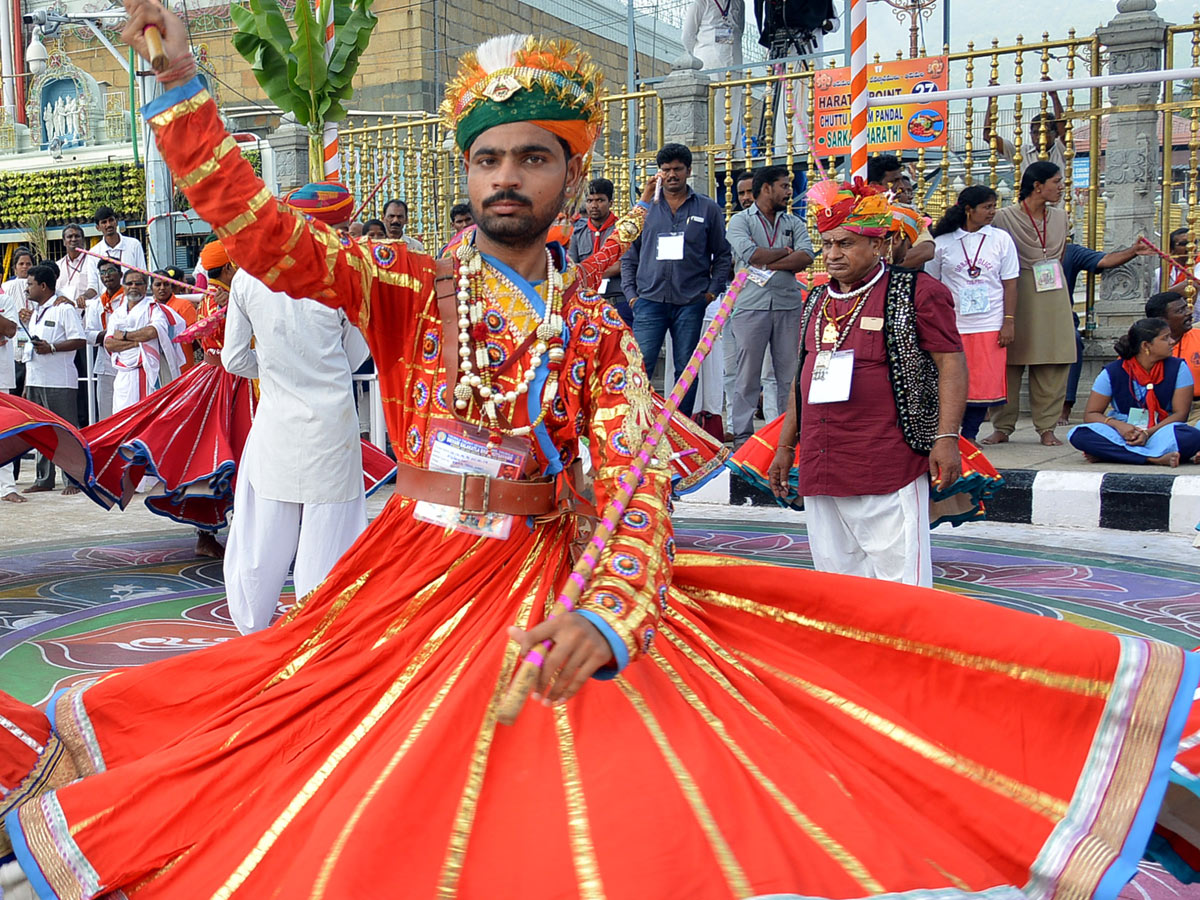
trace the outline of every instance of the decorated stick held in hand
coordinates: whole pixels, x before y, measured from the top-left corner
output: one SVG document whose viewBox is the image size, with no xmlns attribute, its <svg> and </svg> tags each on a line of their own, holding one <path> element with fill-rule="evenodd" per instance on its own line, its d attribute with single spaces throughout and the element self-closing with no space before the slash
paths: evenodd
<svg viewBox="0 0 1200 900">
<path fill-rule="evenodd" d="M 154 25 L 147 25 L 143 33 L 146 42 L 149 59 L 152 68 L 156 73 L 164 71 L 169 65 L 170 61 L 166 54 L 160 29 Z"/>
<path fill-rule="evenodd" d="M 683 398 L 698 376 L 701 363 L 708 354 L 725 323 L 748 276 L 744 270 L 735 276 L 709 327 L 702 336 L 687 366 L 644 439 L 636 459 L 622 477 L 620 491 L 615 495 L 573 570 L 550 615 L 554 617 L 574 610 L 587 587 L 607 543 L 624 513 L 660 441 L 665 440 L 666 429 Z M 550 644 L 547 642 L 529 652 L 521 664 L 500 705 L 497 715 L 500 724 L 510 725 L 514 723 L 536 682 Z"/>
</svg>

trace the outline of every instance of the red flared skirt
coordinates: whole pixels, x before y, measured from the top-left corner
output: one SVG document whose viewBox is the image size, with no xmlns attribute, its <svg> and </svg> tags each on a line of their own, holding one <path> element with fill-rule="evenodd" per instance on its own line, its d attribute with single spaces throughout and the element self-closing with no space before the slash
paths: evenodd
<svg viewBox="0 0 1200 900">
<path fill-rule="evenodd" d="M 5 819 L 20 863 L 44 897 L 210 898 L 690 898 L 700 900 L 781 894 L 848 900 L 886 893 L 922 898 L 1112 898 L 1133 873 L 1161 803 L 1200 673 L 1196 656 L 1174 647 L 1023 614 L 950 593 L 680 552 L 653 649 L 611 682 L 595 681 L 558 709 L 528 706 L 513 727 L 498 726 L 494 712 L 518 661 L 505 629 L 539 621 L 569 571 L 573 522 L 562 519 L 495 543 L 415 521 L 411 501 L 396 496 L 305 603 L 263 632 L 142 668 L 120 670 L 51 699 L 53 724 L 86 778 L 22 805 Z M 1177 814 L 1196 825 L 1195 796 Z"/>
<path fill-rule="evenodd" d="M 82 430 L 95 461 L 95 492 L 126 508 L 146 475 L 162 482 L 145 499 L 146 505 L 156 513 L 177 521 L 213 530 L 224 526 L 232 509 L 236 469 L 249 434 L 257 401 L 253 383 L 218 366 L 204 365 L 195 368 L 128 408 Z M 365 488 L 369 494 L 394 474 L 396 464 L 374 445 L 363 440 L 362 449 Z"/>
<path fill-rule="evenodd" d="M 1003 485 L 1003 479 L 978 447 L 961 436 L 958 441 L 962 464 L 962 475 L 954 484 L 944 489 L 931 489 L 930 506 L 931 528 L 948 523 L 956 526 L 964 522 L 986 518 L 985 501 L 991 498 Z M 753 435 L 726 464 L 734 473 L 773 497 L 767 472 L 773 460 L 784 417 L 780 416 Z M 784 498 L 775 498 L 779 505 L 799 509 L 803 509 L 803 499 L 798 493 L 799 476 L 794 463 L 789 475 L 789 494 Z"/>
<path fill-rule="evenodd" d="M 77 428 L 46 408 L 16 395 L 0 392 L 0 465 L 5 464 L 32 449 L 53 461 L 75 485 L 83 489 L 98 502 L 106 506 L 112 505 L 104 495 L 95 492 L 93 486 L 93 460 L 85 438 Z"/>
</svg>

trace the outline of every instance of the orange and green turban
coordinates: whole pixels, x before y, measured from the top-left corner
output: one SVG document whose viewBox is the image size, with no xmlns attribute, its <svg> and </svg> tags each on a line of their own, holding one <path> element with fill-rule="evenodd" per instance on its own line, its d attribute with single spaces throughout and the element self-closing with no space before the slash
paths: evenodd
<svg viewBox="0 0 1200 900">
<path fill-rule="evenodd" d="M 899 204 L 892 204 L 891 211 L 893 219 L 891 231 L 908 239 L 910 243 L 915 243 L 922 230 L 928 225 L 928 220 L 912 207 Z"/>
<path fill-rule="evenodd" d="M 286 204 L 295 210 L 333 227 L 348 222 L 353 213 L 354 201 L 349 189 L 342 183 L 329 181 L 309 183 L 286 194 L 283 199 Z"/>
<path fill-rule="evenodd" d="M 465 154 L 479 135 L 494 126 L 516 122 L 531 122 L 565 140 L 573 155 L 590 153 L 602 119 L 599 71 L 575 43 L 562 40 L 551 41 L 515 34 L 492 38 L 461 58 L 455 78 L 450 82 L 440 111 L 448 127 L 454 131 L 457 146 Z"/>
<path fill-rule="evenodd" d="M 893 221 L 892 209 L 883 190 L 867 184 L 859 177 L 852 183 L 838 183 L 831 180 L 821 181 L 807 192 L 809 210 L 813 213 L 818 232 L 824 233 L 840 227 L 852 232 L 872 237 L 883 237 L 891 230 Z"/>
</svg>

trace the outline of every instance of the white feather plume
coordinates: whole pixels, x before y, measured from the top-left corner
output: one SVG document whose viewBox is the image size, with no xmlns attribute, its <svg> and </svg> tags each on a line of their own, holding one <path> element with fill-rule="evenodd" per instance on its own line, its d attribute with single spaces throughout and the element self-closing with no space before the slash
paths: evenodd
<svg viewBox="0 0 1200 900">
<path fill-rule="evenodd" d="M 482 69 L 489 74 L 501 69 L 514 66 L 516 53 L 520 49 L 530 40 L 530 36 L 522 34 L 509 34 L 491 38 L 479 46 L 476 52 L 476 59 Z"/>
</svg>

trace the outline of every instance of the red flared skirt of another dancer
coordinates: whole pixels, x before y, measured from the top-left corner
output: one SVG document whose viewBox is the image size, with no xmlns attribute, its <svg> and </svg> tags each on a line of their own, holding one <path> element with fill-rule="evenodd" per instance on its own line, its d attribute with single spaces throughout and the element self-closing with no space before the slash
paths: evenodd
<svg viewBox="0 0 1200 900">
<path fill-rule="evenodd" d="M 236 469 L 249 434 L 257 401 L 253 383 L 218 366 L 200 365 L 151 394 L 138 403 L 82 430 L 95 462 L 95 492 L 125 509 L 145 476 L 157 477 L 162 482 L 144 499 L 150 510 L 173 520 L 212 530 L 225 526 L 232 506 Z M 395 462 L 372 444 L 363 440 L 362 449 L 365 488 L 369 494 L 395 472 Z"/>
<path fill-rule="evenodd" d="M 120 670 L 52 698 L 49 715 L 84 778 L 22 805 L 5 819 L 18 859 L 44 897 L 89 898 L 120 890 L 129 900 L 290 897 L 360 900 L 365 897 L 691 898 L 709 900 L 779 894 L 847 900 L 883 894 L 927 898 L 1113 898 L 1132 873 L 1151 833 L 1200 674 L 1197 658 L 1179 648 L 1035 617 L 953 594 L 680 551 L 653 649 L 610 682 L 592 682 L 561 708 L 529 705 L 513 727 L 498 726 L 494 712 L 518 661 L 505 629 L 538 621 L 570 570 L 571 519 L 522 528 L 502 544 L 418 522 L 410 500 L 396 496 L 307 601 L 266 631 L 142 668 Z M 1195 795 L 1179 814 L 1195 824 Z"/>
<path fill-rule="evenodd" d="M 112 505 L 109 497 L 95 489 L 93 478 L 93 459 L 86 440 L 80 430 L 51 411 L 19 396 L 0 391 L 0 465 L 5 464 L 32 449 L 48 458 L 61 469 L 70 481 L 106 508 Z"/>
<path fill-rule="evenodd" d="M 987 517 L 985 504 L 1003 485 L 1003 479 L 979 448 L 961 436 L 958 441 L 962 464 L 962 475 L 952 486 L 931 490 L 931 528 L 946 523 L 956 525 Z M 738 476 L 772 496 L 768 474 L 785 417 L 780 416 L 753 435 L 727 462 L 728 467 Z M 789 474 L 788 495 L 784 498 L 775 498 L 779 505 L 799 509 L 803 509 L 803 499 L 798 492 L 798 471 L 794 464 Z"/>
</svg>

